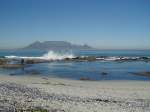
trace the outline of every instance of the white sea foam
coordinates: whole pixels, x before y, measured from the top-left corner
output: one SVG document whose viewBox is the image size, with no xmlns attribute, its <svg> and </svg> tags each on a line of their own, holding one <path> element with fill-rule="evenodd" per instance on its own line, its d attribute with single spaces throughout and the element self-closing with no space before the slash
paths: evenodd
<svg viewBox="0 0 150 112">
<path fill-rule="evenodd" d="M 10 56 L 5 56 L 5 58 L 14 59 L 37 59 L 50 60 L 62 60 L 66 58 L 71 58 L 69 59 L 76 57 L 71 53 L 64 53 L 60 52 L 62 53 L 58 52 L 50 51 L 49 52 L 39 57 L 35 57 L 23 56 L 12 56 L 14 55 Z"/>
<path fill-rule="evenodd" d="M 62 60 L 67 58 L 72 59 L 77 57 L 71 52 L 61 52 L 49 51 L 49 52 L 41 56 L 37 57 L 22 56 L 12 56 L 14 55 L 10 56 L 5 56 L 6 58 L 13 59 L 34 59 L 49 60 Z M 112 61 L 121 60 L 133 60 L 140 59 L 140 57 L 135 57 L 121 56 L 122 57 L 118 56 L 109 56 L 103 57 L 99 56 L 101 57 L 96 57 L 96 60 Z M 87 61 L 89 57 L 90 59 L 90 56 L 78 56 L 82 59 L 83 58 L 87 58 Z M 149 58 L 150 60 L 150 57 L 148 57 Z"/>
<path fill-rule="evenodd" d="M 121 58 L 117 57 L 108 57 L 104 59 L 107 61 L 112 61 L 119 60 Z"/>
<path fill-rule="evenodd" d="M 71 58 L 69 59 L 76 57 L 71 53 L 62 53 L 51 51 L 47 52 L 49 53 L 43 55 L 42 58 L 50 60 L 61 60 L 67 58 Z"/>
<path fill-rule="evenodd" d="M 116 56 L 112 57 L 98 57 L 95 59 L 100 60 L 111 61 L 120 60 L 120 57 L 114 57 Z"/>
</svg>

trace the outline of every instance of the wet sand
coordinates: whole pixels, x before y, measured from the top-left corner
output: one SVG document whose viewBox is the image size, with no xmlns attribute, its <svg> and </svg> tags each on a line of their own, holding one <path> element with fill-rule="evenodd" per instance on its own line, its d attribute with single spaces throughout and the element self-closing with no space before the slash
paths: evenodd
<svg viewBox="0 0 150 112">
<path fill-rule="evenodd" d="M 54 112 L 150 112 L 150 81 L 128 81 L 127 80 L 121 81 L 81 81 L 66 79 L 53 78 L 33 76 L 27 75 L 29 76 L 8 76 L 0 75 L 0 110 L 4 111 L 11 110 L 24 110 L 41 109 L 45 109 L 45 111 Z"/>
</svg>

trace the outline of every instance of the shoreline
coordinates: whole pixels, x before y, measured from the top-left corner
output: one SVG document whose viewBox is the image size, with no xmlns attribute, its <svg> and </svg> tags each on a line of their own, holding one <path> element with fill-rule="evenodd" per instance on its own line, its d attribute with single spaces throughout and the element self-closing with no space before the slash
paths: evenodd
<svg viewBox="0 0 150 112">
<path fill-rule="evenodd" d="M 4 102 L 4 106 L 1 102 L 0 105 L 1 107 L 5 107 L 5 103 L 11 107 L 8 102 L 12 102 L 10 103 L 16 102 L 21 107 L 16 107 L 16 109 L 18 108 L 22 108 L 26 109 L 31 108 L 35 108 L 39 107 L 48 111 L 53 112 L 83 112 L 81 111 L 88 112 L 99 112 L 99 110 L 102 110 L 102 112 L 128 112 L 132 111 L 141 112 L 146 112 L 150 111 L 150 82 L 148 81 L 133 81 L 129 80 L 109 81 L 84 81 L 67 79 L 53 78 L 37 76 L 8 76 L 0 75 L 0 97 L 3 102 L 5 97 L 8 101 Z"/>
</svg>

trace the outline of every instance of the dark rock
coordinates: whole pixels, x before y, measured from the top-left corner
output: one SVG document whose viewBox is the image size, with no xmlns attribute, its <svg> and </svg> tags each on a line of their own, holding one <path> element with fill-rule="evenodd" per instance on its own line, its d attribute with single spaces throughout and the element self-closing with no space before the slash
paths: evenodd
<svg viewBox="0 0 150 112">
<path fill-rule="evenodd" d="M 132 72 L 132 74 L 142 76 L 150 77 L 150 71 L 145 71 L 147 72 Z"/>
<path fill-rule="evenodd" d="M 150 59 L 147 57 L 140 57 L 140 59 L 146 60 Z"/>
<path fill-rule="evenodd" d="M 12 73 L 8 75 L 13 76 L 16 75 Z"/>
<path fill-rule="evenodd" d="M 109 73 L 105 72 L 100 73 L 103 75 L 107 75 Z"/>
<path fill-rule="evenodd" d="M 31 64 L 42 63 L 47 62 L 45 60 L 37 59 L 26 59 L 25 62 L 27 64 Z"/>
<path fill-rule="evenodd" d="M 6 64 L 7 62 L 7 60 L 6 59 L 0 58 L 0 65 Z"/>
<path fill-rule="evenodd" d="M 88 80 L 92 80 L 88 77 L 80 77 L 79 81 L 80 80 L 84 80 L 82 81 Z"/>
<path fill-rule="evenodd" d="M 77 57 L 73 58 L 73 60 L 79 60 L 80 58 L 81 57 Z"/>
<path fill-rule="evenodd" d="M 90 57 L 86 57 L 85 60 L 90 61 L 95 61 L 96 59 L 96 57 L 92 56 Z"/>
<path fill-rule="evenodd" d="M 5 56 L 0 56 L 0 58 L 5 58 Z"/>
<path fill-rule="evenodd" d="M 66 58 L 63 60 L 67 61 L 71 61 L 73 59 L 69 58 Z"/>
<path fill-rule="evenodd" d="M 4 65 L 0 65 L 1 68 L 7 68 L 12 69 L 21 68 L 25 66 L 21 64 L 2 64 Z"/>
<path fill-rule="evenodd" d="M 71 60 L 73 60 L 77 61 L 75 60 L 79 61 L 83 61 L 81 60 L 86 61 L 95 61 L 96 59 L 96 57 L 94 56 L 89 56 L 85 57 L 76 57 Z"/>
</svg>

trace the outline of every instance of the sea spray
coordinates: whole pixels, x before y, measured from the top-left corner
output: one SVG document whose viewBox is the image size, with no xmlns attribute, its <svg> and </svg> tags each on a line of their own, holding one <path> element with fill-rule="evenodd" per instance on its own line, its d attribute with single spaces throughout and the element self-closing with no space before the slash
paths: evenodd
<svg viewBox="0 0 150 112">
<path fill-rule="evenodd" d="M 66 58 L 70 58 L 71 59 L 75 57 L 72 53 L 64 52 L 66 53 L 62 52 L 64 53 L 60 52 L 49 51 L 49 52 L 43 55 L 42 58 L 50 60 L 62 60 Z"/>
</svg>

